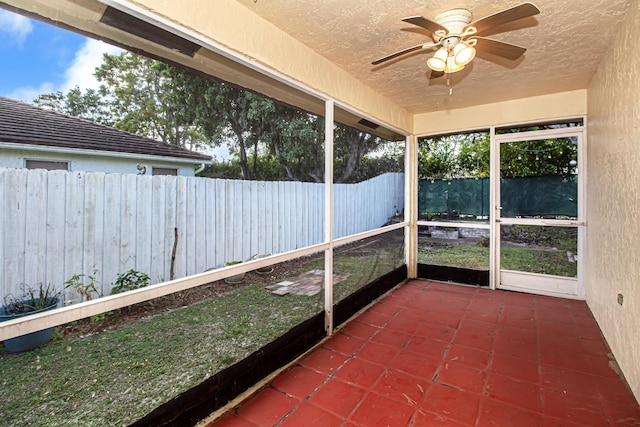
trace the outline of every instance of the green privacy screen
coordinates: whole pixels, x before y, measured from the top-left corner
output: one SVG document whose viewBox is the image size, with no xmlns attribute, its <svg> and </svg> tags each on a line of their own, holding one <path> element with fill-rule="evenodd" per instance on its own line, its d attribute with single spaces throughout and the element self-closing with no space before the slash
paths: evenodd
<svg viewBox="0 0 640 427">
<path fill-rule="evenodd" d="M 577 217 L 577 175 L 570 174 L 533 177 L 501 178 L 501 204 L 502 208 L 501 217 Z M 423 180 L 419 182 L 419 209 L 420 219 L 456 218 L 461 215 L 480 217 L 488 216 L 490 211 L 489 198 L 489 190 L 490 186 L 488 178 L 471 179 L 437 180 Z"/>
</svg>

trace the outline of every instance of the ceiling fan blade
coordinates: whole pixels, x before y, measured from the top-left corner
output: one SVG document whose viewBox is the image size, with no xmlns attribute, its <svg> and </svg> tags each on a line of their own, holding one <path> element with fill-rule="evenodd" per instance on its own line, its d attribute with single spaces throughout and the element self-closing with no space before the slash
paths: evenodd
<svg viewBox="0 0 640 427">
<path fill-rule="evenodd" d="M 519 5 L 488 16 L 472 22 L 465 27 L 465 30 L 470 27 L 475 27 L 477 30 L 477 34 L 489 29 L 495 27 L 517 20 L 536 15 L 540 13 L 540 11 L 536 6 L 531 3 L 523 3 Z"/>
<path fill-rule="evenodd" d="M 414 51 L 422 49 L 424 47 L 431 47 L 427 44 L 422 44 L 418 45 L 407 48 L 384 57 L 376 60 L 372 62 L 372 65 L 378 65 L 382 63 L 398 57 Z"/>
<path fill-rule="evenodd" d="M 442 77 L 445 73 L 442 71 L 433 71 L 433 70 L 430 72 L 429 79 L 434 79 Z"/>
<path fill-rule="evenodd" d="M 421 16 L 413 16 L 402 19 L 402 21 L 415 25 L 427 30 L 431 33 L 435 33 L 437 31 L 444 31 L 446 34 L 448 31 L 445 27 L 433 21 L 427 19 Z"/>
<path fill-rule="evenodd" d="M 478 40 L 475 49 L 479 51 L 499 56 L 505 58 L 514 60 L 525 54 L 526 48 L 511 44 L 495 40 L 482 37 L 473 37 Z"/>
</svg>

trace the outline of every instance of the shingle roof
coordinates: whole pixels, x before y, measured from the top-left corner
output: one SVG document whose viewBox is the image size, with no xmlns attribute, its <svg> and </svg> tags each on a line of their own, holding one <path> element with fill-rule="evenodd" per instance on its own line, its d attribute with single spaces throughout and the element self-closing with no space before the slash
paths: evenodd
<svg viewBox="0 0 640 427">
<path fill-rule="evenodd" d="M 184 149 L 173 145 L 157 141 L 100 124 L 59 113 L 7 98 L 0 97 L 0 142 L 6 142 L 74 149 L 82 149 L 169 157 L 199 160 L 211 160 L 211 156 Z"/>
</svg>

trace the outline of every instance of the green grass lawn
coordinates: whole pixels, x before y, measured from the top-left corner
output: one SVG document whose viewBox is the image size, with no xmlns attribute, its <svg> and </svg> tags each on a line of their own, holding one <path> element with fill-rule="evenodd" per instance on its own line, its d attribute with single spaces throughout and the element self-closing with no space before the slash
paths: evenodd
<svg viewBox="0 0 640 427">
<path fill-rule="evenodd" d="M 503 269 L 572 277 L 577 277 L 577 262 L 569 262 L 565 250 L 550 250 L 530 249 L 518 247 L 501 247 L 501 268 Z M 420 263 L 481 270 L 489 270 L 489 247 L 459 245 L 446 248 L 438 248 L 427 250 L 421 250 L 418 255 Z"/>
<path fill-rule="evenodd" d="M 135 421 L 170 399 L 194 386 L 273 340 L 298 324 L 323 310 L 324 297 L 322 292 L 312 297 L 291 295 L 274 296 L 261 286 L 250 286 L 232 293 L 91 335 L 56 339 L 32 351 L 15 355 L 0 354 L 0 376 L 3 385 L 0 391 L 0 426 L 36 425 L 61 426 L 121 426 Z M 366 250 L 354 250 L 350 247 L 337 248 L 334 271 L 351 273 L 349 278 L 334 287 L 334 300 L 338 301 L 371 281 L 404 263 L 400 249 L 383 243 L 366 246 Z M 324 268 L 324 256 L 318 256 L 303 264 L 298 272 Z"/>
</svg>

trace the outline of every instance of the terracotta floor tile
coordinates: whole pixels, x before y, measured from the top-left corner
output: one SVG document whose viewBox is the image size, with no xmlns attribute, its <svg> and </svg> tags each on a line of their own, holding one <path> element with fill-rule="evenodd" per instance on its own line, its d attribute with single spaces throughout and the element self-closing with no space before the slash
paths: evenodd
<svg viewBox="0 0 640 427">
<path fill-rule="evenodd" d="M 356 357 L 355 357 L 348 360 L 335 374 L 335 378 L 339 378 L 347 382 L 366 389 L 372 386 L 383 373 L 384 367 Z"/>
<path fill-rule="evenodd" d="M 585 302 L 413 280 L 395 290 L 301 360 L 296 365 L 273 380 L 271 384 L 212 426 L 237 427 L 314 425 L 351 427 L 392 426 L 524 427 L 533 426 L 555 427 L 640 425 L 640 408 L 629 388 L 611 367 L 610 351 Z"/>
<path fill-rule="evenodd" d="M 568 311 L 562 312 L 558 312 L 550 310 L 549 311 L 543 310 L 538 309 L 536 313 L 536 320 L 544 322 L 554 323 L 558 325 L 569 326 L 567 325 L 574 326 L 573 321 L 573 317 Z"/>
<path fill-rule="evenodd" d="M 385 330 L 390 330 L 397 331 L 408 334 L 413 334 L 421 323 L 421 321 L 410 318 L 404 317 L 400 317 L 396 316 L 396 317 L 391 318 L 385 328 Z"/>
<path fill-rule="evenodd" d="M 342 333 L 352 336 L 367 339 L 371 338 L 371 336 L 379 331 L 380 329 L 364 323 L 355 320 L 350 322 L 342 329 Z"/>
<path fill-rule="evenodd" d="M 530 329 L 525 329 L 511 326 L 508 321 L 506 325 L 502 325 L 496 329 L 496 341 L 501 340 L 515 342 L 520 342 L 520 343 L 537 345 L 538 339 L 537 334 L 534 328 Z"/>
<path fill-rule="evenodd" d="M 358 317 L 358 321 L 373 326 L 380 328 L 384 326 L 389 320 L 390 316 L 386 314 L 382 314 L 370 311 L 367 311 Z"/>
<path fill-rule="evenodd" d="M 535 296 L 528 294 L 516 292 L 510 292 L 505 292 L 504 302 L 506 306 L 512 306 L 533 307 L 535 303 Z"/>
<path fill-rule="evenodd" d="M 569 420 L 558 419 L 549 417 L 545 417 L 543 421 L 543 427 L 584 427 L 580 424 L 578 424 L 571 422 L 567 421 Z"/>
<path fill-rule="evenodd" d="M 494 399 L 520 407 L 531 411 L 538 412 L 542 411 L 541 393 L 539 385 L 523 381 L 519 381 L 493 372 L 488 372 L 484 395 Z"/>
<path fill-rule="evenodd" d="M 363 348 L 356 353 L 356 357 L 361 358 L 368 361 L 386 366 L 390 364 L 391 362 L 397 355 L 400 352 L 401 348 L 396 347 L 370 341 L 363 347 Z"/>
<path fill-rule="evenodd" d="M 498 353 L 494 353 L 492 359 L 490 369 L 493 372 L 516 379 L 533 383 L 540 383 L 539 364 L 536 362 L 522 358 L 514 357 Z"/>
<path fill-rule="evenodd" d="M 443 341 L 450 341 L 455 333 L 457 329 L 444 325 L 435 323 L 431 323 L 427 322 L 422 324 L 415 330 L 415 336 L 432 338 Z"/>
<path fill-rule="evenodd" d="M 477 368 L 482 370 L 486 369 L 490 359 L 489 353 L 482 350 L 457 344 L 451 344 L 445 357 L 445 361 L 450 362 L 462 363 L 467 366 Z"/>
<path fill-rule="evenodd" d="M 628 398 L 622 401 L 616 401 L 608 399 L 604 401 L 603 405 L 605 409 L 605 412 L 611 424 L 611 425 L 622 426 L 640 426 L 640 405 L 632 398 Z"/>
<path fill-rule="evenodd" d="M 597 330 L 595 331 L 600 332 L 598 325 L 593 315 L 592 315 L 589 310 L 589 314 L 584 316 L 574 315 L 573 320 L 575 325 L 579 328 L 584 327 L 588 331 Z"/>
<path fill-rule="evenodd" d="M 593 397 L 598 395 L 598 388 L 599 380 L 603 377 L 598 377 L 587 373 L 571 369 L 559 367 L 551 365 L 541 365 L 541 384 L 546 389 L 556 389 L 565 392 L 575 393 Z"/>
<path fill-rule="evenodd" d="M 585 372 L 590 372 L 591 368 L 591 362 L 588 357 L 588 356 L 583 353 L 550 347 L 539 346 L 541 364 L 551 365 L 565 368 L 579 370 Z"/>
<path fill-rule="evenodd" d="M 559 335 L 557 336 L 577 337 L 579 328 L 570 321 L 567 323 L 561 323 L 553 321 L 538 320 L 536 324 L 539 336 L 552 336 Z"/>
<path fill-rule="evenodd" d="M 504 304 L 502 309 L 501 316 L 512 319 L 519 318 L 530 320 L 535 319 L 535 315 L 536 311 L 534 306 L 526 306 L 510 305 Z"/>
<path fill-rule="evenodd" d="M 485 336 L 495 336 L 495 334 L 498 326 L 494 323 L 483 321 L 473 318 L 471 318 L 465 315 L 460 325 L 459 330 L 466 333 L 472 333 Z"/>
<path fill-rule="evenodd" d="M 429 315 L 429 311 L 425 309 L 426 308 L 422 306 L 419 308 L 404 307 L 398 314 L 398 317 L 405 317 L 409 319 L 413 319 L 422 322 L 427 322 Z"/>
<path fill-rule="evenodd" d="M 406 427 L 408 424 L 414 412 L 414 407 L 404 403 L 393 401 L 373 393 L 369 393 L 364 399 L 353 415 L 348 419 L 359 426 L 374 427 Z"/>
<path fill-rule="evenodd" d="M 482 398 L 480 412 L 476 427 L 504 427 L 508 426 L 521 427 L 542 427 L 543 423 L 543 418 L 541 414 L 527 410 L 488 398 Z"/>
<path fill-rule="evenodd" d="M 405 347 L 412 337 L 412 334 L 407 333 L 395 330 L 392 330 L 385 328 L 372 337 L 371 340 L 372 341 L 396 347 L 401 348 Z"/>
<path fill-rule="evenodd" d="M 256 427 L 259 425 L 238 416 L 234 413 L 229 413 L 221 419 L 209 425 L 209 426 L 222 427 Z"/>
<path fill-rule="evenodd" d="M 466 318 L 483 321 L 484 322 L 494 323 L 498 322 L 498 320 L 500 313 L 500 309 L 498 308 L 492 307 L 476 308 L 472 305 L 466 312 L 464 315 Z"/>
<path fill-rule="evenodd" d="M 640 408 L 634 397 L 632 392 L 628 385 L 619 377 L 616 378 L 608 377 L 595 376 L 595 381 L 598 396 L 605 398 L 605 401 L 610 401 L 618 403 L 627 403 L 633 407 Z"/>
<path fill-rule="evenodd" d="M 414 405 L 421 400 L 425 392 L 429 387 L 430 381 L 424 380 L 396 370 L 391 369 L 385 371 L 375 385 L 371 390 L 376 393 L 387 398 L 403 403 Z"/>
<path fill-rule="evenodd" d="M 438 384 L 433 384 L 427 392 L 423 401 L 419 404 L 419 408 L 468 425 L 473 425 L 475 421 L 478 410 L 480 400 L 480 396 L 472 393 L 465 392 Z"/>
<path fill-rule="evenodd" d="M 291 411 L 299 404 L 300 400 L 287 396 L 281 392 L 270 388 L 266 388 L 260 392 L 254 397 L 248 401 L 238 409 L 238 415 L 261 426 L 271 426 L 275 424 Z"/>
<path fill-rule="evenodd" d="M 457 328 L 462 318 L 462 314 L 432 311 L 427 320 L 429 324 L 435 324 L 447 326 L 454 329 Z"/>
<path fill-rule="evenodd" d="M 593 356 L 583 352 L 584 358 L 589 362 L 589 368 L 588 372 L 597 375 L 613 378 L 618 378 L 618 374 L 613 368 L 615 365 L 612 358 L 604 355 L 600 356 Z"/>
<path fill-rule="evenodd" d="M 565 349 L 570 351 L 579 352 L 583 352 L 582 340 L 575 336 L 549 335 L 541 334 L 539 337 L 539 343 L 541 347 L 548 347 L 561 349 Z"/>
<path fill-rule="evenodd" d="M 544 402 L 544 414 L 551 417 L 569 421 L 587 427 L 596 427 L 608 425 L 608 420 L 605 414 L 605 411 L 598 399 L 586 397 L 587 396 L 556 389 L 545 388 L 543 392 Z"/>
<path fill-rule="evenodd" d="M 361 338 L 355 337 L 342 333 L 336 333 L 335 335 L 326 341 L 322 345 L 323 347 L 346 355 L 351 355 L 357 351 L 361 347 L 365 344 L 365 340 Z"/>
<path fill-rule="evenodd" d="M 499 336 L 495 340 L 493 350 L 496 353 L 533 361 L 539 361 L 539 348 L 538 344 L 532 344 L 514 341 L 506 340 Z"/>
<path fill-rule="evenodd" d="M 481 394 L 483 390 L 485 382 L 486 374 L 484 370 L 467 366 L 461 363 L 451 362 L 443 362 L 437 372 L 434 382 L 461 390 L 474 393 Z"/>
<path fill-rule="evenodd" d="M 343 419 L 340 418 L 308 403 L 304 402 L 278 426 L 280 427 L 297 427 L 301 426 L 332 427 L 338 427 L 342 425 Z"/>
<path fill-rule="evenodd" d="M 435 305 L 430 308 L 434 312 L 444 313 L 455 316 L 462 317 L 467 309 L 468 303 L 464 301 L 456 302 L 449 300 L 441 300 Z"/>
<path fill-rule="evenodd" d="M 525 317 L 521 316 L 505 315 L 501 315 L 497 323 L 501 326 L 506 326 L 523 330 L 527 330 L 531 333 L 535 333 L 537 328 L 537 323 L 535 318 Z"/>
<path fill-rule="evenodd" d="M 605 341 L 601 340 L 594 340 L 580 338 L 580 345 L 584 353 L 591 356 L 606 357 L 610 351 Z"/>
<path fill-rule="evenodd" d="M 348 384 L 338 379 L 331 379 L 324 384 L 310 397 L 309 402 L 322 409 L 343 418 L 347 417 L 362 399 L 365 393 L 363 389 Z"/>
<path fill-rule="evenodd" d="M 328 374 L 332 373 L 347 360 L 347 356 L 324 348 L 319 348 L 299 361 L 301 365 L 321 373 Z"/>
<path fill-rule="evenodd" d="M 475 332 L 464 329 L 464 326 L 461 326 L 459 330 L 454 337 L 452 342 L 455 344 L 464 345 L 464 346 L 476 348 L 481 350 L 488 351 L 492 348 L 493 344 L 494 337 L 493 336 Z"/>
<path fill-rule="evenodd" d="M 436 427 L 467 427 L 474 426 L 474 424 L 464 423 L 459 422 L 452 419 L 444 416 L 440 414 L 437 414 L 421 409 L 415 412 L 412 426 L 421 427 L 421 426 Z"/>
<path fill-rule="evenodd" d="M 282 374 L 275 379 L 272 384 L 276 389 L 303 400 L 317 388 L 326 379 L 326 375 L 321 374 L 312 370 L 299 366 L 297 366 Z"/>
<path fill-rule="evenodd" d="M 448 342 L 434 339 L 430 338 L 420 337 L 416 337 L 410 341 L 406 348 L 408 350 L 419 354 L 436 358 L 441 358 L 444 354 L 446 349 L 449 344 Z"/>
<path fill-rule="evenodd" d="M 389 366 L 391 368 L 414 376 L 426 380 L 431 381 L 439 364 L 439 359 L 432 357 L 419 354 L 406 350 L 402 350 L 396 357 Z"/>
<path fill-rule="evenodd" d="M 380 314 L 385 315 L 391 317 L 395 315 L 402 310 L 405 305 L 404 303 L 400 303 L 391 298 L 387 298 L 370 308 L 371 312 Z"/>
</svg>

